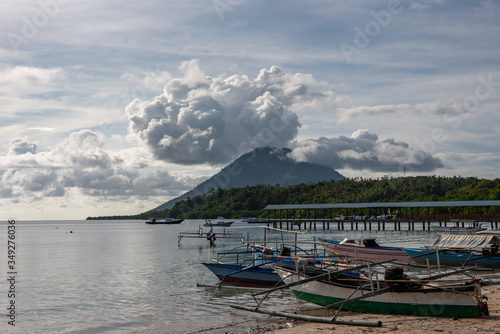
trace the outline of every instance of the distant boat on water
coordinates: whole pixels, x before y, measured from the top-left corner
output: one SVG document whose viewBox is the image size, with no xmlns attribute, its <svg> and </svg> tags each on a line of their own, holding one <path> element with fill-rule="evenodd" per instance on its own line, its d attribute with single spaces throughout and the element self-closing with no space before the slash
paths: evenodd
<svg viewBox="0 0 500 334">
<path fill-rule="evenodd" d="M 267 223 L 267 218 L 253 217 L 247 217 L 247 218 L 242 220 L 242 222 L 253 223 Z"/>
<path fill-rule="evenodd" d="M 480 231 L 486 230 L 486 228 L 482 227 L 482 224 L 474 221 L 472 222 L 467 222 L 467 225 L 463 224 L 465 226 L 459 226 L 460 221 L 458 220 L 450 220 L 455 222 L 455 226 L 432 226 L 431 229 L 436 232 L 453 232 L 474 233 Z"/>
<path fill-rule="evenodd" d="M 234 222 L 235 221 L 225 221 L 224 217 L 219 217 L 221 216 L 217 217 L 217 221 L 214 223 L 210 220 L 205 220 L 205 224 L 203 224 L 203 226 L 208 227 L 212 227 L 216 226 L 223 227 L 227 227 L 231 226 Z"/>
<path fill-rule="evenodd" d="M 184 221 L 184 219 L 168 218 L 152 218 L 144 222 L 147 224 L 179 224 Z"/>
</svg>

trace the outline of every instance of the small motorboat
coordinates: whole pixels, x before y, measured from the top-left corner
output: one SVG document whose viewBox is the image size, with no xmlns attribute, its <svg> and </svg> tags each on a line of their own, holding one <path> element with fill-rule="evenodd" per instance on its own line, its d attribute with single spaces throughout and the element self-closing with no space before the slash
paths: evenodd
<svg viewBox="0 0 500 334">
<path fill-rule="evenodd" d="M 218 226 L 221 227 L 227 227 L 231 226 L 234 222 L 235 221 L 227 221 L 222 217 L 218 217 L 216 222 L 215 223 L 210 220 L 205 220 L 205 224 L 203 224 L 203 226 L 210 227 Z"/>
<path fill-rule="evenodd" d="M 184 221 L 184 219 L 168 218 L 152 218 L 144 222 L 147 224 L 179 224 Z"/>
</svg>

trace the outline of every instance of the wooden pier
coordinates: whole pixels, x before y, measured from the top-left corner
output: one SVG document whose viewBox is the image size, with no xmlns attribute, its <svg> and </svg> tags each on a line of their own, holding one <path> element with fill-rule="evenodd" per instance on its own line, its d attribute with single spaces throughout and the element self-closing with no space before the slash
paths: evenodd
<svg viewBox="0 0 500 334">
<path fill-rule="evenodd" d="M 390 220 L 345 220 L 321 218 L 315 219 L 278 219 L 268 218 L 267 226 L 282 229 L 292 230 L 296 229 L 301 230 L 315 230 L 319 229 L 328 230 L 360 230 L 397 231 L 406 230 L 410 231 L 419 230 L 431 230 L 433 226 L 446 227 L 466 227 L 471 220 L 466 219 L 462 220 L 453 219 L 436 221 L 434 220 L 406 220 L 402 219 Z M 498 221 L 478 222 L 485 228 L 498 229 L 500 218 Z"/>
<path fill-rule="evenodd" d="M 483 201 L 446 201 L 424 202 L 393 202 L 353 203 L 309 204 L 269 205 L 265 208 L 267 212 L 267 226 L 277 228 L 291 230 L 315 230 L 319 229 L 328 230 L 359 230 L 398 231 L 431 230 L 435 227 L 460 227 L 464 228 L 469 226 L 493 229 L 498 229 L 500 220 L 500 200 L 487 200 Z"/>
</svg>

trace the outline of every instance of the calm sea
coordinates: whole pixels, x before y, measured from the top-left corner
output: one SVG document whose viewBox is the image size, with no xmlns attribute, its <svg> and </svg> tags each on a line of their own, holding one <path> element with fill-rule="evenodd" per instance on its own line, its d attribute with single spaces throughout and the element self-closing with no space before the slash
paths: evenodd
<svg viewBox="0 0 500 334">
<path fill-rule="evenodd" d="M 8 221 L 0 221 L 0 333 L 209 333 L 213 334 L 230 332 L 243 333 L 256 324 L 264 325 L 269 324 L 269 317 L 229 308 L 230 303 L 254 305 L 253 297 L 247 291 L 231 291 L 197 287 L 197 283 L 216 284 L 218 279 L 200 263 L 217 258 L 217 252 L 227 251 L 241 244 L 240 240 L 218 238 L 214 248 L 210 248 L 206 239 L 184 239 L 178 244 L 179 232 L 198 230 L 203 220 L 188 220 L 179 225 L 148 225 L 141 221 L 15 221 L 15 228 L 15 261 L 14 274 L 9 274 L 12 270 L 8 268 Z M 435 238 L 431 232 L 331 231 L 311 231 L 304 235 L 300 235 L 300 239 L 309 240 L 314 236 L 338 239 L 347 236 L 375 236 L 383 245 L 420 245 L 429 243 Z M 281 310 L 291 309 L 302 304 L 290 294 L 275 293 L 264 305 Z M 225 231 L 240 233 L 251 240 L 262 240 L 264 235 L 263 229 L 256 225 L 236 222 Z M 10 301 L 15 301 L 15 327 L 8 324 Z M 278 240 L 291 238 L 276 232 L 267 234 L 268 240 Z M 10 293 L 13 284 L 15 291 L 15 299 Z M 12 275 L 16 282 L 9 282 Z"/>
</svg>

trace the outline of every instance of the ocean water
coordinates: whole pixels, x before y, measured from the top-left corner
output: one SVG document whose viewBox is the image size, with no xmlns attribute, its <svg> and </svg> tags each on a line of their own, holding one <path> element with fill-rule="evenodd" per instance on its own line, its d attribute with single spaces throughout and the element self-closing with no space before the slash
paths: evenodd
<svg viewBox="0 0 500 334">
<path fill-rule="evenodd" d="M 230 308 L 229 303 L 256 305 L 249 291 L 232 291 L 198 287 L 196 283 L 215 284 L 219 281 L 201 262 L 208 262 L 217 257 L 217 252 L 227 251 L 241 244 L 240 240 L 218 238 L 214 248 L 210 248 L 206 239 L 184 239 L 178 244 L 179 232 L 197 231 L 204 221 L 188 219 L 179 225 L 149 225 L 140 220 L 122 220 L 118 221 L 15 221 L 15 265 L 15 298 L 9 297 L 11 286 L 8 264 L 8 221 L 0 221 L 0 333 L 209 333 L 244 332 L 256 324 L 265 325 L 271 322 L 268 316 L 255 314 Z M 318 230 L 299 235 L 299 239 L 311 241 L 314 236 L 338 239 L 347 236 L 375 236 L 381 245 L 418 246 L 431 243 L 436 235 L 427 231 L 324 231 Z M 265 302 L 264 306 L 281 310 L 288 310 L 303 304 L 288 293 L 274 293 Z M 252 241 L 263 240 L 264 230 L 255 224 L 242 223 L 237 221 L 225 231 L 243 234 Z M 268 240 L 294 239 L 277 232 L 268 232 Z M 15 326 L 9 325 L 10 301 L 15 301 Z"/>
</svg>

